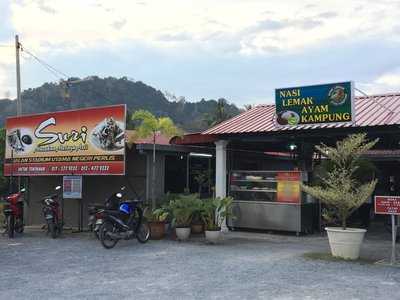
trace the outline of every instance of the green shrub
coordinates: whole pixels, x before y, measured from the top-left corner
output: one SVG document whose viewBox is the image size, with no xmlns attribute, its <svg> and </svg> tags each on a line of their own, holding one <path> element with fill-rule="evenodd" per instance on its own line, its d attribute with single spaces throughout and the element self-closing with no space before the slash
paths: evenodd
<svg viewBox="0 0 400 300">
<path fill-rule="evenodd" d="M 202 204 L 201 217 L 204 223 L 207 230 L 219 230 L 227 217 L 233 217 L 232 211 L 232 207 L 233 197 L 227 197 L 225 198 L 207 199 L 203 200 Z"/>
<path fill-rule="evenodd" d="M 361 156 L 375 145 L 378 140 L 371 141 L 367 141 L 366 134 L 355 134 L 349 136 L 343 140 L 336 143 L 336 147 L 330 147 L 323 144 L 316 147 L 319 152 L 330 161 L 331 168 L 320 177 L 320 182 L 314 186 L 310 186 L 302 184 L 302 188 L 305 192 L 318 199 L 327 206 L 327 211 L 325 217 L 332 220 L 337 219 L 341 220 L 342 228 L 346 229 L 346 219 L 367 200 L 373 192 L 377 183 L 377 179 L 369 179 L 361 173 L 359 171 Z"/>
</svg>

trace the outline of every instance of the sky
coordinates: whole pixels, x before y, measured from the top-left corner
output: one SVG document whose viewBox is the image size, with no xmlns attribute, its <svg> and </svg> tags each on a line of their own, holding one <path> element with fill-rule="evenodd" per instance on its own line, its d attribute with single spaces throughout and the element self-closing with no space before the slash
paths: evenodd
<svg viewBox="0 0 400 300">
<path fill-rule="evenodd" d="M 16 96 L 14 35 L 18 34 L 23 47 L 68 76 L 82 78 L 91 75 L 125 77 L 144 82 L 160 90 L 184 97 L 189 101 L 224 97 L 239 106 L 246 104 L 273 103 L 275 88 L 354 80 L 357 88 L 368 94 L 400 92 L 400 0 L 221 0 L 0 0 L 0 98 Z M 46 82 L 64 79 L 62 75 L 52 74 L 25 52 L 21 53 L 21 80 L 23 89 L 36 87 Z"/>
</svg>

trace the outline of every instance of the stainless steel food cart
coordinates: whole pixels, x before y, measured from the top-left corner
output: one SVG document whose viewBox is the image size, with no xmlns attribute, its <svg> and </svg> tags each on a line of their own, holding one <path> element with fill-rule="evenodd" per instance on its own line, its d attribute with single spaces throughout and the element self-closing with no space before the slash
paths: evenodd
<svg viewBox="0 0 400 300">
<path fill-rule="evenodd" d="M 312 200 L 300 191 L 300 182 L 306 182 L 308 173 L 302 172 L 274 171 L 248 171 L 236 170 L 229 173 L 229 195 L 234 198 L 233 209 L 234 218 L 228 220 L 228 226 L 231 228 L 245 228 L 271 230 L 288 231 L 299 233 L 303 232 L 307 233 L 312 231 L 313 227 L 313 212 L 315 207 Z M 280 175 L 289 176 L 288 179 Z M 289 188 L 289 193 L 284 192 Z"/>
</svg>

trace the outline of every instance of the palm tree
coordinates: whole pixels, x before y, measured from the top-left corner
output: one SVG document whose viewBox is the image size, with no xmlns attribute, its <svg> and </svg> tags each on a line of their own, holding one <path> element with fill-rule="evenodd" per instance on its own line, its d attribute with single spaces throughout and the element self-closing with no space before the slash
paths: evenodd
<svg viewBox="0 0 400 300">
<path fill-rule="evenodd" d="M 244 106 L 244 110 L 247 111 L 248 111 L 255 107 L 254 105 L 250 104 L 245 104 Z"/>
<path fill-rule="evenodd" d="M 217 105 L 215 111 L 205 115 L 205 120 L 208 126 L 212 127 L 230 118 L 232 116 L 227 112 L 227 108 L 229 104 L 227 100 L 223 98 L 219 98 L 217 102 Z"/>
<path fill-rule="evenodd" d="M 139 110 L 134 112 L 132 116 L 132 121 L 139 121 L 140 125 L 136 129 L 136 136 L 143 138 L 152 137 L 153 143 L 153 153 L 152 176 L 151 196 L 152 204 L 152 209 L 155 209 L 156 205 L 155 194 L 155 189 L 156 179 L 155 175 L 156 157 L 156 135 L 159 133 L 169 137 L 179 135 L 180 131 L 174 124 L 172 120 L 168 117 L 160 117 L 158 118 L 150 112 L 146 110 Z"/>
</svg>

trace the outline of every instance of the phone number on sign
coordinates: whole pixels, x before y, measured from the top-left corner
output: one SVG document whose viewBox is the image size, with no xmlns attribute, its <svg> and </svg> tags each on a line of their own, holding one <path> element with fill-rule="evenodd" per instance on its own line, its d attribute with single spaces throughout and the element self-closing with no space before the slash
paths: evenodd
<svg viewBox="0 0 400 300">
<path fill-rule="evenodd" d="M 72 171 L 70 172 L 77 171 L 84 171 L 82 172 L 89 171 L 107 171 L 109 170 L 109 166 L 104 165 L 106 166 L 52 166 L 50 169 L 51 172 L 64 171 Z"/>
</svg>

